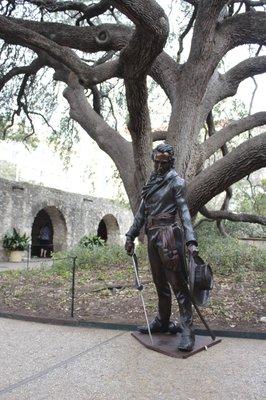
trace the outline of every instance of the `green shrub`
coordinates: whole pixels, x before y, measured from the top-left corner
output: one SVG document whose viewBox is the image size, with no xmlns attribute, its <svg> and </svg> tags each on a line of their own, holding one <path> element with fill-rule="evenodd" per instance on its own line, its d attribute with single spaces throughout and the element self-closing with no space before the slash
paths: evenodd
<svg viewBox="0 0 266 400">
<path fill-rule="evenodd" d="M 241 237 L 266 237 L 266 227 L 262 225 L 258 224 L 239 222 L 225 221 L 224 223 L 226 231 L 231 235 L 231 236 L 240 238 Z"/>
<path fill-rule="evenodd" d="M 86 235 L 82 237 L 79 242 L 79 246 L 82 247 L 88 248 L 92 248 L 95 246 L 99 246 L 97 247 L 103 246 L 105 245 L 105 241 L 98 236 L 96 235 Z"/>
<path fill-rule="evenodd" d="M 204 258 L 206 262 L 210 263 L 216 273 L 219 273 L 223 275 L 228 275 L 232 273 L 244 271 L 248 269 L 251 270 L 263 270 L 266 264 L 266 251 L 264 250 L 258 249 L 250 245 L 245 244 L 232 237 L 227 237 L 225 238 L 219 235 L 215 224 L 205 223 L 200 226 L 197 230 L 200 254 Z"/>
<path fill-rule="evenodd" d="M 109 268 L 113 268 L 122 265 L 130 270 L 132 269 L 132 260 L 130 256 L 128 256 L 123 246 L 115 244 L 111 245 L 106 244 L 103 246 L 97 246 L 87 247 L 77 246 L 68 251 L 57 252 L 53 254 L 53 266 L 51 269 L 51 273 L 59 274 L 60 276 L 68 278 L 71 274 L 73 263 L 73 259 L 76 258 L 76 265 L 78 269 L 90 269 L 97 268 L 98 272 L 101 267 L 106 270 Z M 140 245 L 135 249 L 139 259 L 140 268 L 143 272 L 147 267 L 148 261 L 146 245 Z"/>
<path fill-rule="evenodd" d="M 30 238 L 26 236 L 26 234 L 21 235 L 18 232 L 14 227 L 13 230 L 6 233 L 3 239 L 3 247 L 8 250 L 17 250 L 22 251 L 26 249 L 29 243 Z"/>
<path fill-rule="evenodd" d="M 235 238 L 230 237 L 224 238 L 219 235 L 215 224 L 206 223 L 201 225 L 197 230 L 200 254 L 206 262 L 209 262 L 216 273 L 224 275 L 235 273 L 240 276 L 248 270 L 262 270 L 266 263 L 266 252 L 249 245 L 241 243 Z M 96 245 L 87 247 L 77 246 L 71 250 L 57 253 L 53 255 L 55 270 L 62 275 L 70 272 L 73 264 L 73 258 L 76 257 L 76 263 L 78 268 L 110 268 L 121 265 L 132 268 L 132 260 L 126 253 L 123 246 L 106 244 L 103 246 Z M 142 271 L 147 268 L 148 263 L 147 250 L 146 245 L 140 245 L 135 249 L 139 259 L 140 268 Z M 67 258 L 66 260 L 61 260 L 61 258 Z"/>
<path fill-rule="evenodd" d="M 53 263 L 52 267 L 46 272 L 52 274 L 59 275 L 64 278 L 70 279 L 72 274 L 73 263 L 74 261 L 74 257 L 67 256 L 67 255 L 60 252 L 52 255 L 53 261 Z"/>
<path fill-rule="evenodd" d="M 102 246 L 97 246 L 85 247 L 77 246 L 72 249 L 68 251 L 60 252 L 54 254 L 52 258 L 56 261 L 56 265 L 60 265 L 60 259 L 68 258 L 72 259 L 76 256 L 76 263 L 78 267 L 83 268 L 91 268 L 99 266 L 112 266 L 116 265 L 127 264 L 130 260 L 123 247 L 118 245 L 107 245 Z M 62 264 L 64 264 L 64 260 L 62 260 Z"/>
</svg>

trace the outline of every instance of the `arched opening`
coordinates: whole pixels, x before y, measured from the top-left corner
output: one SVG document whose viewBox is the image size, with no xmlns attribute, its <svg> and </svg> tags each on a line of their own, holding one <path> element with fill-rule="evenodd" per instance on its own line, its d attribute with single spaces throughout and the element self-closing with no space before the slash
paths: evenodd
<svg viewBox="0 0 266 400">
<path fill-rule="evenodd" d="M 107 232 L 107 228 L 105 223 L 103 219 L 102 219 L 99 224 L 97 232 L 97 236 L 104 240 L 105 241 L 107 241 L 108 236 Z"/>
<path fill-rule="evenodd" d="M 51 253 L 63 250 L 66 246 L 66 240 L 67 232 L 66 223 L 64 218 L 62 214 L 57 208 L 53 206 L 49 206 L 42 209 L 36 214 L 32 227 L 32 233 L 31 237 L 32 241 L 32 256 L 38 256 L 43 255 L 42 248 L 47 251 L 44 253 L 47 257 L 51 256 Z"/>
<path fill-rule="evenodd" d="M 116 218 L 111 214 L 106 214 L 101 220 L 98 226 L 97 235 L 101 238 L 107 242 L 111 244 L 120 244 L 120 232 L 118 223 Z"/>
<path fill-rule="evenodd" d="M 49 239 L 47 239 L 48 243 L 47 244 L 47 256 L 50 256 L 53 251 L 53 227 L 51 219 L 48 213 L 43 209 L 39 211 L 34 220 L 32 228 L 32 256 L 40 256 L 41 252 L 41 248 L 46 246 L 46 245 L 42 246 L 40 242 L 40 234 L 44 227 L 47 227 Z"/>
</svg>

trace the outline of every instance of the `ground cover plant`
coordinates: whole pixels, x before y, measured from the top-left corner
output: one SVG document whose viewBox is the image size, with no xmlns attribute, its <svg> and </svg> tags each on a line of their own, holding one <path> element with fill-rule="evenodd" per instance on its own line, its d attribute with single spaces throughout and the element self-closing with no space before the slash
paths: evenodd
<svg viewBox="0 0 266 400">
<path fill-rule="evenodd" d="M 142 323 L 144 318 L 139 295 L 134 286 L 134 277 L 130 257 L 126 255 L 123 247 L 116 245 L 94 246 L 87 247 L 79 246 L 67 252 L 58 253 L 53 256 L 53 266 L 48 268 L 44 266 L 40 268 L 26 271 L 5 272 L 0 274 L 0 310 L 40 316 L 63 318 L 70 317 L 72 270 L 74 257 L 76 266 L 75 318 L 88 320 L 130 323 Z M 198 229 L 198 233 L 202 257 L 212 265 L 215 276 L 215 283 L 209 307 L 202 310 L 212 326 L 234 329 L 262 330 L 263 326 L 259 319 L 263 316 L 263 284 L 265 276 L 263 270 L 266 259 L 266 252 L 247 245 L 230 238 L 222 238 L 217 233 L 215 228 L 206 223 Z M 140 273 L 141 279 L 145 286 L 144 295 L 149 316 L 152 317 L 156 311 L 156 305 L 157 299 L 149 268 L 145 246 L 140 245 L 137 249 L 141 268 Z M 174 305 L 173 312 L 174 317 L 178 315 L 177 305 Z M 197 316 L 196 323 L 200 325 Z"/>
</svg>

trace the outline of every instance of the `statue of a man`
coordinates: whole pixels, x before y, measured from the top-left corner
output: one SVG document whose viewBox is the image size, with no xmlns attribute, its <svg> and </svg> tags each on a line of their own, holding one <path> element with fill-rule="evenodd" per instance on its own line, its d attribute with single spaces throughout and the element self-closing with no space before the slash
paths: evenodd
<svg viewBox="0 0 266 400">
<path fill-rule="evenodd" d="M 193 254 L 197 251 L 197 243 L 193 229 L 190 215 L 185 198 L 185 181 L 179 177 L 174 169 L 174 154 L 173 147 L 168 144 L 160 144 L 153 150 L 152 157 L 154 164 L 154 171 L 142 191 L 142 200 L 132 225 L 126 235 L 125 250 L 132 255 L 134 251 L 134 240 L 139 234 L 144 223 L 148 241 L 148 254 L 154 283 L 156 287 L 158 296 L 158 314 L 150 324 L 151 333 L 167 332 L 176 333 L 176 326 L 170 321 L 171 309 L 171 288 L 178 302 L 180 313 L 181 340 L 177 348 L 182 351 L 191 351 L 194 346 L 195 339 L 192 316 L 192 305 L 187 293 L 187 287 L 185 283 L 187 276 L 186 264 L 184 250 L 184 236 L 189 252 Z M 182 222 L 183 230 L 176 221 L 177 212 Z M 143 333 L 148 333 L 148 328 L 144 326 L 137 329 Z"/>
</svg>

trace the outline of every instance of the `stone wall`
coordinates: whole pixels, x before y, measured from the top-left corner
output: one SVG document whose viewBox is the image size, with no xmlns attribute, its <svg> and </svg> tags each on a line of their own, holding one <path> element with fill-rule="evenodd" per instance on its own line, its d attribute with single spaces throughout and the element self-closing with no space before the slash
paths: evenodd
<svg viewBox="0 0 266 400">
<path fill-rule="evenodd" d="M 128 210 L 116 204 L 111 200 L 80 195 L 59 190 L 30 184 L 22 182 L 16 182 L 0 179 L 0 260 L 6 259 L 6 255 L 2 245 L 2 239 L 5 233 L 10 229 L 14 227 L 21 233 L 25 233 L 35 241 L 36 239 L 33 227 L 36 223 L 41 210 L 43 215 L 47 215 L 52 224 L 53 232 L 53 250 L 57 251 L 70 248 L 77 244 L 81 237 L 87 234 L 97 234 L 100 221 L 103 220 L 107 231 L 107 243 L 123 243 L 125 234 L 132 222 L 132 213 Z"/>
</svg>

